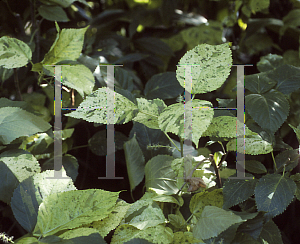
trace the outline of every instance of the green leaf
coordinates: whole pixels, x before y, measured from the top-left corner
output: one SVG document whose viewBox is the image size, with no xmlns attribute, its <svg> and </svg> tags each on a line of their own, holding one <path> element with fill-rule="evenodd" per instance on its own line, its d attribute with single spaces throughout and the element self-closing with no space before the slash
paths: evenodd
<svg viewBox="0 0 300 244">
<path fill-rule="evenodd" d="M 72 229 L 80 226 L 86 224 L 103 219 L 111 213 L 116 203 L 119 193 L 120 192 L 111 192 L 98 189 L 89 189 L 85 190 L 78 190 L 52 194 L 43 201 L 39 208 L 37 224 L 33 233 L 35 235 L 49 236 L 63 230 Z"/>
<path fill-rule="evenodd" d="M 257 180 L 255 179 L 251 180 L 235 179 L 229 179 L 225 182 L 223 190 L 224 202 L 223 208 L 227 209 L 244 201 L 254 194 L 255 184 L 256 186 Z M 249 174 L 246 175 L 249 176 Z"/>
<path fill-rule="evenodd" d="M 143 124 L 152 129 L 160 129 L 158 121 L 158 118 L 162 111 L 167 107 L 163 101 L 159 99 L 149 100 L 142 98 L 137 98 L 139 112 L 135 118 L 132 120 Z"/>
<path fill-rule="evenodd" d="M 240 233 L 244 233 L 250 236 L 254 239 L 257 240 L 260 236 L 260 234 L 262 230 L 264 222 L 264 213 L 262 212 L 257 212 L 255 217 L 248 220 L 240 225 L 239 226 L 239 231 Z M 237 243 L 237 239 L 235 238 L 233 243 Z M 246 214 L 248 214 L 247 211 Z M 240 242 L 243 243 L 243 242 L 244 241 Z M 241 212 L 244 213 L 246 212 Z"/>
<path fill-rule="evenodd" d="M 178 0 L 164 0 L 166 1 L 162 1 L 162 5 L 160 9 L 160 13 L 162 20 L 163 24 L 168 26 L 170 23 L 170 22 L 172 19 L 175 12 L 176 7 L 178 3 Z"/>
<path fill-rule="evenodd" d="M 60 6 L 64 8 L 66 8 L 70 6 L 73 2 L 77 1 L 76 0 L 45 0 L 41 0 L 41 2 L 47 5 L 55 5 Z M 83 3 L 84 4 L 89 7 L 89 6 L 85 0 L 77 0 L 79 2 Z"/>
<path fill-rule="evenodd" d="M 132 75 L 129 71 L 120 67 L 114 67 L 114 76 L 116 80 L 120 85 L 121 88 L 125 90 L 132 91 L 134 87 L 133 82 L 134 77 Z"/>
<path fill-rule="evenodd" d="M 68 244 L 73 244 L 73 243 L 77 244 L 81 243 L 98 244 L 107 244 L 103 238 L 98 231 L 93 228 L 87 228 L 81 227 L 71 230 L 69 230 L 60 235 L 59 238 L 62 238 L 62 241 L 56 242 L 54 243 L 60 243 L 60 242 Z M 45 238 L 50 237 L 49 235 Z M 51 237 L 54 236 L 53 234 Z M 48 243 L 50 242 L 45 242 Z"/>
<path fill-rule="evenodd" d="M 239 128 L 243 128 L 242 129 L 239 133 L 239 135 L 244 135 L 244 127 L 240 121 L 235 117 L 227 116 L 220 116 L 218 117 L 214 117 L 206 131 L 201 135 L 204 136 L 222 137 L 231 138 L 236 138 L 237 136 L 237 123 L 239 124 Z M 249 136 L 251 135 L 255 135 L 258 133 L 252 132 L 245 124 L 245 135 Z"/>
<path fill-rule="evenodd" d="M 78 175 L 78 170 L 79 166 L 77 158 L 73 156 L 68 154 L 64 154 L 64 156 L 62 156 L 62 165 L 63 167 L 66 171 L 67 176 L 71 177 L 73 181 L 74 182 L 75 182 Z M 49 170 L 54 170 L 54 158 L 50 158 L 42 164 L 42 171 Z"/>
<path fill-rule="evenodd" d="M 185 232 L 180 231 L 176 231 L 175 233 L 174 231 L 174 235 L 173 244 L 191 243 L 204 243 L 203 241 L 195 238 L 194 237 L 192 233 L 187 231 Z"/>
<path fill-rule="evenodd" d="M 186 224 L 187 225 L 185 220 L 182 215 L 169 214 L 168 217 L 169 223 L 175 227 L 177 229 L 179 229 L 186 228 Z"/>
<path fill-rule="evenodd" d="M 141 200 L 141 199 L 131 204 L 131 205 L 127 211 L 125 217 L 124 221 L 125 223 L 133 226 L 141 230 L 147 229 L 147 228 L 156 226 L 165 222 L 165 218 L 163 213 L 161 209 L 157 203 L 156 203 L 151 199 Z"/>
<path fill-rule="evenodd" d="M 3 82 L 8 79 L 13 75 L 13 69 L 7 69 L 2 66 L 0 66 L 0 82 Z"/>
<path fill-rule="evenodd" d="M 168 195 L 158 194 L 160 195 L 157 195 L 153 197 L 152 196 L 152 200 L 156 201 L 157 202 L 167 203 L 167 202 L 176 204 L 181 207 L 182 205 L 183 207 L 184 202 L 183 198 L 181 196 L 175 195 L 172 196 Z"/>
<path fill-rule="evenodd" d="M 265 27 L 271 28 L 271 27 L 275 29 L 275 32 L 279 30 L 283 25 L 283 24 L 282 20 L 275 18 L 251 18 L 247 20 L 247 28 L 246 35 L 247 37 L 251 36 L 256 33 L 266 29 Z"/>
<path fill-rule="evenodd" d="M 269 77 L 277 82 L 276 90 L 286 95 L 290 94 L 291 93 L 300 88 L 300 68 L 292 66 L 292 65 L 285 64 L 278 67 L 272 72 L 268 75 Z"/>
<path fill-rule="evenodd" d="M 300 123 L 296 128 L 290 124 L 289 125 L 293 130 L 296 134 L 297 139 L 300 145 Z"/>
<path fill-rule="evenodd" d="M 52 126 L 46 122 L 42 119 L 37 116 L 26 111 L 20 108 L 14 107 L 4 107 L 0 109 L 0 139 L 4 144 L 8 144 L 17 138 L 24 136 L 29 136 L 39 132 L 43 132 L 48 130 Z"/>
<path fill-rule="evenodd" d="M 89 26 L 87 26 L 87 27 L 79 29 L 62 29 L 62 31 L 61 32 L 57 34 L 57 37 L 55 41 L 51 47 L 49 51 L 45 56 L 42 62 L 43 64 L 52 65 L 65 60 L 75 60 L 79 57 L 82 50 L 84 38 L 84 35 L 86 31 Z"/>
<path fill-rule="evenodd" d="M 89 139 L 88 143 L 89 149 L 95 154 L 99 156 L 103 156 L 107 155 L 107 143 L 102 143 L 107 141 L 107 130 L 102 130 L 97 132 Z M 115 131 L 114 135 L 115 143 L 115 150 L 121 150 L 123 149 L 123 145 L 128 139 L 124 134 L 118 131 Z"/>
<path fill-rule="evenodd" d="M 46 177 L 53 177 L 53 171 L 48 170 L 41 173 L 35 174 L 32 177 L 28 178 L 21 182 L 15 190 L 11 199 L 11 207 L 14 215 L 17 220 L 21 225 L 21 226 L 29 232 L 33 231 L 37 222 L 37 218 L 39 206 L 46 197 L 52 194 L 65 191 L 76 190 L 71 178 L 69 180 L 63 179 L 46 179 Z M 63 177 L 67 177 L 65 170 L 62 168 L 61 172 Z"/>
<path fill-rule="evenodd" d="M 181 94 L 183 91 L 183 89 L 178 82 L 176 78 L 175 72 L 164 72 L 166 73 L 157 74 L 151 77 L 151 79 L 146 83 L 144 91 L 145 97 L 148 99 L 152 99 L 159 98 L 163 100 L 168 99 L 174 98 Z"/>
<path fill-rule="evenodd" d="M 198 218 L 200 218 L 205 206 L 214 206 L 220 208 L 222 208 L 223 204 L 223 196 L 222 191 L 221 189 L 217 189 L 210 192 L 205 191 L 205 192 L 198 193 L 192 196 L 192 197 L 189 204 L 189 208 L 192 214 Z"/>
<path fill-rule="evenodd" d="M 62 7 L 57 6 L 53 6 L 41 5 L 38 9 L 39 14 L 44 18 L 51 21 L 66 22 L 70 21 L 67 15 L 63 9 Z"/>
<path fill-rule="evenodd" d="M 128 62 L 132 63 L 138 61 L 139 61 L 149 56 L 148 54 L 145 54 L 137 52 L 138 53 L 131 53 L 124 56 L 120 58 L 113 62 L 114 64 L 118 64 L 122 63 L 123 64 Z"/>
<path fill-rule="evenodd" d="M 245 44 L 244 49 L 245 47 L 245 52 L 249 54 L 249 55 L 253 55 L 257 54 L 266 49 L 273 47 L 277 47 L 273 42 L 272 38 L 267 34 L 258 32 L 246 38 L 244 42 Z"/>
<path fill-rule="evenodd" d="M 148 161 L 145 167 L 145 180 L 146 190 L 151 189 L 158 193 L 159 194 L 171 195 L 177 193 L 178 189 L 176 185 L 175 174 L 171 167 L 171 163 L 173 159 L 173 157 L 166 155 L 157 155 Z"/>
<path fill-rule="evenodd" d="M 173 52 L 171 48 L 164 42 L 158 38 L 152 37 L 146 37 L 144 38 L 140 38 L 135 40 L 135 44 L 140 48 L 155 54 L 161 55 L 165 55 L 169 56 L 173 55 Z"/>
<path fill-rule="evenodd" d="M 217 236 L 231 226 L 237 223 L 239 223 L 243 222 L 242 218 L 241 217 L 234 214 L 230 211 L 227 211 L 214 206 L 205 206 L 200 219 L 198 221 L 193 230 L 193 235 L 198 239 L 206 239 Z"/>
<path fill-rule="evenodd" d="M 299 51 L 292 50 L 288 50 L 286 51 L 285 51 L 283 55 L 284 63 L 298 67 L 300 67 L 300 64 Z"/>
<path fill-rule="evenodd" d="M 256 93 L 261 94 L 266 92 L 273 88 L 277 83 L 274 79 L 272 79 L 269 77 L 268 76 L 271 72 L 272 71 L 267 71 L 269 72 L 266 72 L 255 74 L 245 76 L 245 88 L 249 90 L 253 93 Z"/>
<path fill-rule="evenodd" d="M 111 244 L 127 243 L 127 241 L 137 238 L 139 238 L 147 240 L 151 243 L 160 243 L 169 244 L 173 243 L 173 233 L 172 229 L 161 224 L 153 227 L 150 227 L 142 231 L 138 229 L 133 226 L 127 224 L 123 224 L 119 226 L 116 229 L 112 238 Z M 140 241 L 136 243 L 145 243 L 141 241 Z"/>
<path fill-rule="evenodd" d="M 226 146 L 228 151 L 237 151 L 240 153 L 244 154 L 244 149 L 246 154 L 256 155 L 263 154 L 267 154 L 273 151 L 272 144 L 262 139 L 261 136 L 257 135 L 253 136 L 247 137 L 242 140 L 233 139 L 228 142 Z M 245 139 L 245 150 L 244 148 L 244 141 Z"/>
<path fill-rule="evenodd" d="M 202 44 L 197 46 L 191 50 L 186 53 L 180 60 L 178 64 L 176 72 L 176 76 L 181 86 L 185 88 L 186 73 L 186 69 L 185 65 L 198 65 L 191 67 L 192 84 L 192 93 L 190 90 L 186 90 L 193 94 L 205 93 L 213 91 L 222 86 L 226 79 L 229 75 L 232 63 L 231 51 L 227 43 L 219 45 L 214 45 Z"/>
<path fill-rule="evenodd" d="M 14 189 L 17 188 L 18 184 L 27 178 L 41 171 L 40 165 L 34 156 L 28 152 L 18 149 L 13 150 L 9 150 L 4 152 L 0 155 L 0 200 L 10 205 L 11 198 L 13 194 Z"/>
<path fill-rule="evenodd" d="M 181 137 L 181 138 L 185 138 L 185 130 L 190 127 L 190 133 L 192 133 L 192 140 L 195 144 L 198 149 L 198 142 L 204 131 L 206 131 L 213 117 L 214 111 L 210 102 L 195 99 L 185 104 L 185 105 L 181 103 L 173 104 L 164 109 L 162 113 L 158 116 L 158 121 L 160 129 L 165 132 L 171 132 Z M 190 121 L 184 122 L 184 116 L 185 106 L 192 109 L 192 126 L 191 128 Z"/>
<path fill-rule="evenodd" d="M 110 231 L 116 228 L 124 218 L 127 211 L 131 205 L 122 200 L 118 199 L 121 201 L 118 201 L 112 212 L 105 218 L 101 220 L 93 222 L 92 224 L 93 228 L 94 229 L 98 231 L 102 237 L 104 237 L 108 235 Z M 66 234 L 68 233 L 66 232 L 65 232 Z"/>
<path fill-rule="evenodd" d="M 250 234 L 250 233 L 247 233 L 235 231 L 234 234 L 235 234 L 234 239 L 229 243 L 234 244 L 248 243 L 255 244 L 259 244 L 262 242 L 258 242 L 260 241 L 254 239 Z M 239 225 L 238 227 L 240 227 Z M 254 232 L 251 233 L 253 235 L 252 233 Z"/>
<path fill-rule="evenodd" d="M 183 144 L 183 156 L 185 156 L 189 154 L 192 156 L 196 156 L 195 157 L 199 155 L 197 150 L 195 149 L 193 145 L 189 145 Z M 182 147 L 180 146 L 180 142 L 177 141 L 173 139 L 174 144 L 178 147 L 177 148 L 172 144 L 171 143 L 172 152 L 172 156 L 175 158 L 181 158 L 181 152 L 180 152 L 176 149 Z"/>
<path fill-rule="evenodd" d="M 145 160 L 142 152 L 136 139 L 134 134 L 134 137 L 129 140 L 128 142 L 124 143 L 124 148 L 126 163 L 128 176 L 130 184 L 130 188 L 132 192 L 138 184 L 143 180 L 144 176 Z"/>
<path fill-rule="evenodd" d="M 0 98 L 0 108 L 9 107 L 13 107 L 20 108 L 28 112 L 33 113 L 34 113 L 34 110 L 31 105 L 24 101 L 13 101 L 4 97 Z"/>
<path fill-rule="evenodd" d="M 24 66 L 31 60 L 32 54 L 30 47 L 25 43 L 22 41 L 15 38 L 11 38 L 6 36 L 4 36 L 0 38 L 0 66 L 4 66 L 3 67 L 8 69 L 17 68 Z"/>
<path fill-rule="evenodd" d="M 66 86 L 74 89 L 79 92 L 79 93 L 83 98 L 85 93 L 88 95 L 92 93 L 95 84 L 95 80 L 92 73 L 86 66 L 79 64 L 80 65 L 76 65 L 66 66 L 62 67 L 62 76 L 61 83 Z M 54 67 L 48 66 L 43 66 L 45 73 L 50 76 L 54 76 Z"/>
<path fill-rule="evenodd" d="M 276 69 L 276 68 L 284 63 L 283 58 L 282 56 L 275 54 L 269 54 L 260 58 L 260 60 L 257 64 L 257 67 L 260 72 L 263 72 Z"/>
<path fill-rule="evenodd" d="M 168 45 L 173 51 L 174 52 L 181 50 L 184 46 L 184 40 L 181 34 L 179 33 L 175 35 L 174 35 L 169 38 L 162 38 L 161 40 L 166 43 L 168 44 Z"/>
<path fill-rule="evenodd" d="M 187 50 L 190 50 L 196 47 L 197 45 L 206 43 L 207 44 L 214 45 L 223 43 L 222 40 L 222 34 L 223 30 L 222 23 L 218 21 L 214 21 L 210 20 L 209 22 L 198 25 L 200 26 L 192 27 L 188 28 L 181 31 L 180 34 L 181 35 L 183 40 L 187 43 Z"/>
<path fill-rule="evenodd" d="M 246 161 L 245 162 L 245 169 L 250 172 L 252 173 L 261 174 L 267 173 L 267 169 L 265 167 L 261 162 L 254 160 L 248 160 Z"/>
<path fill-rule="evenodd" d="M 257 184 L 255 190 L 255 199 L 258 211 L 263 211 L 267 212 L 265 216 L 274 217 L 284 212 L 288 205 L 290 204 L 294 197 L 295 192 L 297 187 L 294 181 L 288 177 L 277 174 L 273 174 L 269 175 L 266 175 L 261 178 Z"/>
<path fill-rule="evenodd" d="M 39 244 L 38 239 L 33 237 L 26 237 L 19 240 L 18 238 L 18 241 L 15 243 L 20 244 Z"/>
<path fill-rule="evenodd" d="M 282 20 L 283 20 L 284 26 L 281 27 L 280 32 L 279 32 L 281 36 L 283 36 L 285 32 L 289 27 L 294 28 L 300 26 L 300 9 L 293 9 L 285 16 L 284 16 Z"/>
<path fill-rule="evenodd" d="M 131 138 L 135 135 L 133 134 L 136 133 L 136 138 L 143 153 L 146 162 L 152 158 L 153 157 L 160 154 L 169 154 L 168 148 L 164 147 L 147 148 L 149 147 L 147 146 L 154 146 L 159 144 L 160 145 L 168 146 L 170 145 L 170 141 L 169 140 L 163 132 L 159 129 L 152 129 L 138 122 L 133 121 L 133 126 L 131 132 L 130 130 L 129 138 Z"/>
<path fill-rule="evenodd" d="M 79 106 L 77 110 L 64 115 L 79 119 L 83 119 L 89 122 L 91 122 L 107 124 L 108 119 L 107 118 L 107 89 L 108 91 L 108 95 L 110 96 L 114 95 L 115 99 L 114 108 L 115 108 L 114 115 L 114 124 L 115 124 L 125 119 L 124 124 L 128 122 L 134 118 L 135 114 L 135 110 L 137 110 L 137 106 L 129 100 L 123 96 L 105 87 L 104 88 L 100 88 L 92 93 L 88 96 L 86 98 Z"/>
<path fill-rule="evenodd" d="M 298 149 L 287 150 L 280 152 L 277 156 L 276 154 L 275 160 L 277 169 L 282 168 L 277 172 L 283 172 L 284 170 L 288 172 L 289 171 L 293 170 L 298 164 L 299 163 L 298 161 L 300 156 L 299 153 L 299 149 L 297 148 Z M 284 164 L 286 164 L 285 169 L 284 166 L 283 168 Z"/>
<path fill-rule="evenodd" d="M 263 10 L 268 9 L 270 4 L 270 0 L 250 0 L 249 5 L 251 9 L 251 10 L 253 13 L 262 11 Z"/>
<path fill-rule="evenodd" d="M 245 97 L 245 102 L 247 111 L 252 118 L 253 118 L 256 123 L 264 129 L 274 133 L 283 124 L 287 117 L 289 113 L 289 103 L 286 98 L 282 93 L 273 89 L 268 92 L 263 94 L 250 94 Z"/>
<path fill-rule="evenodd" d="M 279 244 L 283 244 L 281 233 L 281 232 L 278 227 L 273 221 L 272 219 L 271 219 L 263 225 L 263 228 L 260 234 L 260 238 L 267 242 L 265 243 Z"/>
</svg>

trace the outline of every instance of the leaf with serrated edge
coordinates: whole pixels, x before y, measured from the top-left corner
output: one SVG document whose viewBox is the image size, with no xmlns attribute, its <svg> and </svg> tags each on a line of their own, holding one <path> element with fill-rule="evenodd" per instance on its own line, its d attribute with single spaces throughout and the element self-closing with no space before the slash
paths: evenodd
<svg viewBox="0 0 300 244">
<path fill-rule="evenodd" d="M 296 185 L 294 181 L 288 177 L 277 174 L 272 174 L 270 175 L 266 175 L 261 178 L 260 179 L 255 189 L 255 198 L 257 206 L 258 211 L 265 211 L 268 216 L 274 217 L 284 212 L 287 207 L 293 199 L 296 191 Z"/>
<path fill-rule="evenodd" d="M 202 239 L 207 239 L 209 238 L 218 236 L 219 234 L 227 229 L 234 224 L 243 222 L 242 218 L 229 211 L 213 206 L 206 206 L 203 211 L 201 217 L 198 221 L 193 230 L 193 234 L 195 238 Z"/>
<path fill-rule="evenodd" d="M 90 189 L 86 190 L 78 190 L 52 194 L 45 199 L 39 208 L 37 223 L 34 231 L 34 235 L 38 235 L 48 236 L 56 233 L 62 230 L 71 229 L 96 221 L 100 220 L 108 216 L 108 215 L 113 209 L 119 196 L 119 192 L 111 192 L 98 189 Z"/>
<path fill-rule="evenodd" d="M 273 89 L 268 92 L 263 94 L 250 94 L 245 97 L 245 102 L 247 111 L 254 121 L 264 129 L 273 132 L 277 131 L 279 127 L 283 124 L 287 117 L 289 113 L 289 103 L 285 96 L 281 93 Z"/>
<path fill-rule="evenodd" d="M 88 27 L 84 28 L 78 29 L 62 29 L 60 33 L 58 34 L 56 39 L 49 51 L 45 56 L 42 62 L 44 64 L 48 64 L 52 65 L 65 60 L 75 60 L 79 57 L 82 50 L 84 38 L 84 35 Z"/>
<path fill-rule="evenodd" d="M 30 61 L 32 56 L 32 52 L 30 48 L 27 44 L 22 41 L 15 38 L 11 38 L 6 36 L 4 36 L 0 38 L 0 66 L 4 66 L 3 67 L 8 69 L 17 68 L 21 67 L 25 65 Z"/>
<path fill-rule="evenodd" d="M 240 153 L 244 153 L 244 139 L 245 141 L 245 154 L 257 155 L 262 154 L 267 154 L 273 151 L 272 145 L 268 142 L 263 140 L 258 134 L 257 136 L 253 136 L 240 139 L 233 139 L 228 142 L 226 146 L 228 151 L 237 151 Z"/>
<path fill-rule="evenodd" d="M 143 98 L 137 98 L 139 112 L 135 118 L 133 120 L 137 122 L 141 123 L 152 129 L 160 129 L 159 126 L 158 121 L 158 117 L 162 110 L 167 107 L 163 101 L 161 99 L 147 100 Z"/>
<path fill-rule="evenodd" d="M 254 191 L 257 180 L 253 179 L 254 180 L 244 180 L 234 179 L 230 179 L 225 182 L 223 190 L 224 202 L 223 208 L 229 208 L 242 202 L 246 200 L 255 193 L 254 192 Z"/>
<path fill-rule="evenodd" d="M 98 89 L 88 96 L 86 98 L 79 106 L 77 110 L 65 115 L 75 118 L 79 119 L 83 119 L 89 122 L 100 123 L 107 124 L 107 91 L 109 96 L 115 96 L 114 111 L 114 124 L 121 122 L 124 118 L 125 120 L 124 124 L 132 120 L 135 115 L 135 110 L 138 110 L 137 106 L 128 99 L 118 93 L 112 91 L 108 88 L 104 87 Z"/>
<path fill-rule="evenodd" d="M 41 118 L 18 107 L 4 107 L 0 109 L 0 139 L 4 144 L 8 144 L 17 138 L 24 136 L 30 136 L 39 132 L 43 132 L 48 130 L 52 126 Z"/>
<path fill-rule="evenodd" d="M 214 111 L 210 102 L 196 99 L 192 100 L 194 101 L 190 101 L 185 104 L 178 103 L 171 105 L 164 109 L 162 113 L 159 116 L 158 120 L 160 129 L 165 132 L 171 132 L 181 137 L 181 138 L 185 138 L 185 131 L 190 125 L 191 131 L 192 140 L 195 144 L 198 149 L 198 142 L 204 131 L 206 131 L 213 117 Z M 192 108 L 192 128 L 190 121 L 184 121 L 184 112 L 188 107 Z"/>
<path fill-rule="evenodd" d="M 196 66 L 192 66 L 191 70 L 192 82 L 192 94 L 206 93 L 213 91 L 222 86 L 228 76 L 229 76 L 232 63 L 231 51 L 227 43 L 219 45 L 200 44 L 186 53 L 180 60 L 177 67 L 176 74 L 178 80 L 181 86 L 185 88 L 186 65 L 198 65 Z M 191 92 L 189 89 L 188 91 L 190 94 Z"/>
<path fill-rule="evenodd" d="M 226 116 L 220 116 L 212 119 L 211 123 L 208 128 L 203 134 L 202 136 L 227 137 L 225 138 L 236 138 L 237 136 L 237 123 L 239 124 L 238 128 L 242 128 L 242 129 L 239 133 L 239 135 L 244 135 L 243 125 L 242 124 L 236 117 Z M 257 135 L 257 133 L 253 132 L 245 125 L 245 135 L 249 136 L 252 135 Z"/>
</svg>

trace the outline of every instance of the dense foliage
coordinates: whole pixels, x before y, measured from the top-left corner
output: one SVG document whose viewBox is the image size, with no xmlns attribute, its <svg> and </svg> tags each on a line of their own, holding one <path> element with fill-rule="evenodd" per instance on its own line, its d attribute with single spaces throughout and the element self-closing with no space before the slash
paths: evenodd
<svg viewBox="0 0 300 244">
<path fill-rule="evenodd" d="M 29 0 L 25 1 L 3 0 L 0 4 L 0 94 L 0 200 L 1 206 L 0 239 L 10 243 L 175 243 L 296 243 L 299 230 L 300 173 L 299 160 L 300 120 L 300 60 L 299 47 L 300 5 L 298 0 L 238 0 L 234 1 L 178 0 L 105 0 L 98 1 L 75 0 Z M 62 150 L 62 167 L 59 172 L 63 179 L 53 178 L 55 165 L 54 155 L 55 125 L 54 103 L 59 104 L 59 99 L 54 100 L 56 66 L 61 64 Z M 115 156 L 116 176 L 125 179 L 97 179 L 106 176 L 107 135 L 109 120 L 114 123 Z M 244 65 L 245 109 L 244 125 L 237 118 L 238 65 Z M 236 179 L 236 153 L 245 154 L 246 179 Z M 107 64 L 114 66 L 114 81 L 108 78 Z M 107 104 L 113 96 L 114 110 Z M 114 91 L 108 89 L 113 81 Z"/>
</svg>

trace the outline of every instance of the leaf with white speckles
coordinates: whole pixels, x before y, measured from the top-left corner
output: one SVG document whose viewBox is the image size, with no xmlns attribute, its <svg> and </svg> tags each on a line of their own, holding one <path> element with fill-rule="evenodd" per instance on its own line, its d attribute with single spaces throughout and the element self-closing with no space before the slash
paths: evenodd
<svg viewBox="0 0 300 244">
<path fill-rule="evenodd" d="M 190 93 L 195 94 L 205 93 L 213 91 L 222 86 L 226 79 L 229 75 L 231 70 L 232 60 L 231 51 L 227 43 L 219 45 L 200 44 L 186 53 L 180 60 L 178 64 L 176 72 L 176 76 L 181 86 L 186 88 Z M 186 72 L 187 68 L 186 65 L 194 65 L 191 67 L 192 87 L 192 92 L 188 89 L 186 87 L 185 82 L 187 76 Z"/>
</svg>

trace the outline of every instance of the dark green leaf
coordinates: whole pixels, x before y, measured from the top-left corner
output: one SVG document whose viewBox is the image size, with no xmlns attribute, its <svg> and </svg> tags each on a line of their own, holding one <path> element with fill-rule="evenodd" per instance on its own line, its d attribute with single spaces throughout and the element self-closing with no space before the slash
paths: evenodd
<svg viewBox="0 0 300 244">
<path fill-rule="evenodd" d="M 176 73 L 174 72 L 164 72 L 166 73 L 157 74 L 152 77 L 151 78 L 146 84 L 144 91 L 144 93 L 147 99 L 152 99 L 159 98 L 164 100 L 174 98 L 181 94 L 184 90 L 182 86 L 179 83 L 176 78 Z"/>
<path fill-rule="evenodd" d="M 143 38 L 140 38 L 136 40 L 135 41 L 136 45 L 140 48 L 144 50 L 146 50 L 152 53 L 160 55 L 165 55 L 169 56 L 173 55 L 173 52 L 171 48 L 165 43 L 158 38 L 152 37 L 147 37 Z"/>
</svg>

